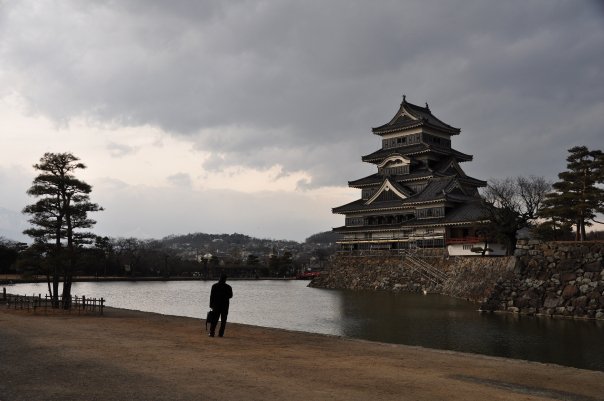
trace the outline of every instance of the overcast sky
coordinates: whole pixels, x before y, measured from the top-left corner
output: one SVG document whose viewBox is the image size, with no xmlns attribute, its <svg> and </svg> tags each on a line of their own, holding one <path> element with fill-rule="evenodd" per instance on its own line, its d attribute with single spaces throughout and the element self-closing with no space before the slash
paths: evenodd
<svg viewBox="0 0 604 401">
<path fill-rule="evenodd" d="M 332 214 L 330 209 L 358 198 L 360 191 L 347 188 L 347 182 L 375 172 L 375 166 L 361 162 L 361 156 L 380 148 L 380 140 L 370 129 L 387 122 L 397 110 L 403 93 L 412 104 L 428 103 L 435 116 L 463 131 L 452 141 L 454 149 L 474 155 L 474 161 L 462 165 L 468 174 L 483 180 L 520 175 L 540 175 L 553 180 L 566 166 L 567 149 L 578 144 L 602 150 L 604 141 L 604 2 L 565 0 L 330 1 L 126 1 L 0 1 L 0 236 L 23 240 L 20 232 L 28 226 L 21 208 L 34 201 L 25 194 L 35 175 L 32 165 L 46 152 L 72 152 L 89 167 L 79 175 L 93 186 L 92 199 L 107 210 L 94 214 L 96 234 L 120 237 L 159 238 L 170 234 L 238 232 L 264 238 L 302 240 L 314 233 L 343 225 L 344 216 Z"/>
</svg>

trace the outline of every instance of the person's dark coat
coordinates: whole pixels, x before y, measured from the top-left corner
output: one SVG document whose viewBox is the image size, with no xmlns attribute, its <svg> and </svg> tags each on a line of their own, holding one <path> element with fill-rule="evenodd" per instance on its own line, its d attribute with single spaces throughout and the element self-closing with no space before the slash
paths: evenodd
<svg viewBox="0 0 604 401">
<path fill-rule="evenodd" d="M 211 290 L 210 301 L 210 308 L 217 311 L 221 311 L 228 312 L 229 306 L 229 299 L 233 297 L 232 287 L 226 283 L 226 276 L 221 276 L 220 280 L 212 286 Z"/>
<path fill-rule="evenodd" d="M 232 289 L 230 285 L 226 284 L 226 276 L 224 273 L 218 282 L 213 285 L 211 289 L 210 300 L 210 306 L 215 313 L 215 320 L 211 322 L 209 337 L 214 337 L 215 331 L 219 317 L 221 323 L 218 336 L 223 337 L 224 334 L 228 316 L 229 302 L 233 295 Z"/>
</svg>

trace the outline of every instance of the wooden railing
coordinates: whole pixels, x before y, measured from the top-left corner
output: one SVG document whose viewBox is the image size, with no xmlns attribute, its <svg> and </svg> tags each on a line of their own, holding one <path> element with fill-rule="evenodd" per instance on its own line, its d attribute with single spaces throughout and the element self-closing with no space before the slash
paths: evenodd
<svg viewBox="0 0 604 401">
<path fill-rule="evenodd" d="M 63 296 L 59 296 L 55 301 L 47 293 L 44 297 L 41 294 L 28 296 L 29 295 L 21 295 L 7 294 L 4 287 L 1 300 L 7 308 L 33 311 L 44 310 L 45 312 L 52 311 L 64 311 L 68 313 L 74 312 L 81 313 L 90 313 L 102 315 L 105 304 L 104 298 L 96 298 L 72 296 L 67 300 L 63 300 Z"/>
</svg>

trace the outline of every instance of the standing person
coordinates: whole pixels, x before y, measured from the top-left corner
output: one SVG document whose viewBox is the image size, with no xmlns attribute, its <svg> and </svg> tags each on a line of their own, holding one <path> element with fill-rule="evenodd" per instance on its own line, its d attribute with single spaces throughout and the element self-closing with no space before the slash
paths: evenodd
<svg viewBox="0 0 604 401">
<path fill-rule="evenodd" d="M 227 275 L 223 273 L 221 276 L 219 281 L 212 286 L 210 298 L 210 308 L 216 312 L 216 317 L 211 323 L 209 336 L 214 337 L 219 316 L 220 317 L 221 323 L 219 331 L 219 337 L 223 337 L 226 325 L 229 307 L 229 301 L 233 294 L 231 286 L 226 283 Z"/>
</svg>

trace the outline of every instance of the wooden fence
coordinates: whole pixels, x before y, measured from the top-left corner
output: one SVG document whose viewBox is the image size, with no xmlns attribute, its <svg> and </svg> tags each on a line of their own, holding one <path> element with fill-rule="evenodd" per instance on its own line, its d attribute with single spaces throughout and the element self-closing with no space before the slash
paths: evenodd
<svg viewBox="0 0 604 401">
<path fill-rule="evenodd" d="M 71 296 L 68 303 L 64 302 L 62 296 L 58 296 L 58 307 L 53 307 L 53 299 L 47 294 L 43 296 L 41 294 L 28 296 L 29 295 L 22 295 L 6 294 L 6 288 L 3 288 L 1 302 L 8 308 L 32 311 L 36 312 L 42 310 L 46 313 L 50 311 L 57 312 L 63 311 L 67 313 L 77 312 L 78 314 L 83 313 L 103 314 L 104 305 L 105 301 L 104 298 L 91 298 L 83 296 Z"/>
</svg>

